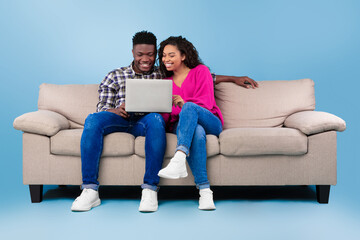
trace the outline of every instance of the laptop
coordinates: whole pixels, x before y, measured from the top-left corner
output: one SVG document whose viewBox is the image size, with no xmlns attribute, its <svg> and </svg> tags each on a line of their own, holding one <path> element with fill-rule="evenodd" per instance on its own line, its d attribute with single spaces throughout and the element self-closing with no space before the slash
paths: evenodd
<svg viewBox="0 0 360 240">
<path fill-rule="evenodd" d="M 154 79 L 127 79 L 125 84 L 125 111 L 130 112 L 149 112 L 168 113 L 172 111 L 172 80 Z"/>
</svg>

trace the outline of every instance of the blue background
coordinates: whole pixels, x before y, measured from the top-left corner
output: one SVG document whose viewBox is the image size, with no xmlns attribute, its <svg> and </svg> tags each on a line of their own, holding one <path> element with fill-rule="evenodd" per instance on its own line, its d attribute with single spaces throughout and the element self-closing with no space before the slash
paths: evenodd
<svg viewBox="0 0 360 240">
<path fill-rule="evenodd" d="M 118 236 L 127 239 L 142 237 L 164 239 L 171 234 L 175 234 L 174 239 L 193 239 L 197 237 L 212 239 L 258 239 L 262 238 L 295 239 L 333 238 L 360 239 L 360 210 L 360 186 L 358 150 L 359 118 L 360 12 L 360 1 L 310 0 L 296 1 L 274 0 L 232 1 L 228 0 L 189 1 L 145 1 L 141 0 L 127 1 L 83 1 L 0 0 L 0 73 L 1 89 L 0 100 L 2 107 L 0 123 L 1 143 L 0 178 L 1 182 L 0 203 L 0 239 L 20 239 L 26 236 L 46 239 L 51 235 L 56 239 L 80 236 L 91 238 Z M 46 199 L 40 204 L 31 204 L 27 186 L 22 185 L 22 133 L 13 129 L 12 122 L 18 116 L 24 113 L 37 110 L 38 87 L 41 83 L 70 84 L 99 83 L 109 70 L 128 65 L 132 62 L 131 39 L 134 33 L 143 30 L 149 30 L 157 36 L 159 42 L 171 35 L 183 35 L 196 46 L 203 61 L 217 74 L 248 76 L 256 80 L 287 80 L 309 78 L 315 80 L 316 110 L 330 112 L 344 119 L 347 124 L 347 131 L 338 134 L 338 185 L 332 188 L 328 205 L 317 204 L 315 199 L 308 201 L 290 199 L 225 199 L 217 201 L 217 210 L 213 212 L 199 212 L 196 199 L 162 201 L 158 212 L 151 214 L 142 214 L 137 211 L 139 199 L 110 199 L 103 201 L 103 206 L 83 214 L 70 213 L 70 208 L 74 195 Z M 45 191 L 57 191 L 48 186 Z"/>
</svg>

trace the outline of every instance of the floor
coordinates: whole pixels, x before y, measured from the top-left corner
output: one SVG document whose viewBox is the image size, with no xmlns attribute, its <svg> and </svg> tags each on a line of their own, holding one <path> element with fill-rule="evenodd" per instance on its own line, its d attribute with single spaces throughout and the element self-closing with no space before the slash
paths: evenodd
<svg viewBox="0 0 360 240">
<path fill-rule="evenodd" d="M 137 187 L 122 187 L 104 186 L 100 188 L 101 205 L 88 212 L 76 213 L 70 211 L 71 204 L 80 192 L 79 186 L 44 186 L 44 197 L 42 203 L 31 203 L 29 194 L 28 187 L 18 183 L 13 190 L 6 192 L 6 198 L 2 197 L 0 211 L 0 239 L 21 239 L 32 237 L 29 239 L 59 239 L 109 239 L 115 237 L 123 239 L 257 239 L 360 239 L 360 227 L 359 206 L 353 202 L 343 194 L 341 186 L 336 186 L 331 188 L 329 204 L 319 204 L 316 200 L 315 186 L 239 187 L 213 187 L 215 201 L 217 209 L 213 211 L 198 211 L 198 191 L 193 187 L 162 187 L 159 192 L 159 210 L 154 213 L 141 213 L 137 211 L 139 202 L 141 189 Z"/>
</svg>

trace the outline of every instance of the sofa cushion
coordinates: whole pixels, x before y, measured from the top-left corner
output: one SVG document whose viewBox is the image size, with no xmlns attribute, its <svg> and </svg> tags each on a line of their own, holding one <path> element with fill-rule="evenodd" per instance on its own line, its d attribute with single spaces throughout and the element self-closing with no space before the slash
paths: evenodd
<svg viewBox="0 0 360 240">
<path fill-rule="evenodd" d="M 301 155 L 307 153 L 307 136 L 302 133 L 298 130 L 289 128 L 237 128 L 233 129 L 228 129 L 223 131 L 220 135 L 219 142 L 220 140 L 220 153 L 227 156 L 240 156 L 263 155 Z"/>
<path fill-rule="evenodd" d="M 284 121 L 284 126 L 297 129 L 307 135 L 316 134 L 322 132 L 335 130 L 340 132 L 346 130 L 346 124 L 344 120 L 332 114 L 326 112 L 312 111 L 304 111 L 302 112 L 298 112 L 291 115 Z"/>
<path fill-rule="evenodd" d="M 98 84 L 74 85 L 65 85 L 45 84 L 41 84 L 39 94 L 38 105 L 38 109 L 43 110 L 50 110 L 58 113 L 77 124 L 84 125 L 85 120 L 88 115 L 96 111 L 96 106 L 98 102 Z"/>
<path fill-rule="evenodd" d="M 63 130 L 59 132 L 51 138 L 51 145 L 50 150 L 52 154 L 61 155 L 81 156 L 80 151 L 80 142 L 83 129 L 70 129 L 68 130 Z M 125 156 L 129 155 L 134 154 L 134 136 L 130 134 L 126 133 L 113 133 L 104 137 L 104 146 L 102 155 L 103 157 L 118 156 Z"/>
<path fill-rule="evenodd" d="M 207 157 L 210 157 L 219 154 L 220 151 L 218 138 L 214 135 L 207 135 L 206 138 Z M 167 142 L 167 146 L 166 150 L 165 155 L 166 158 L 170 158 L 174 156 L 175 151 L 177 143 L 177 138 L 175 134 L 170 133 L 166 133 Z M 137 137 L 135 140 L 135 154 L 145 158 L 145 137 Z"/>
<path fill-rule="evenodd" d="M 259 88 L 253 89 L 248 89 L 238 86 L 233 83 L 220 83 L 215 86 L 215 91 L 216 101 L 223 115 L 224 121 L 224 129 L 243 127 L 273 127 L 282 126 L 286 117 L 296 112 L 315 109 L 314 82 L 310 79 L 301 79 L 303 80 L 281 81 L 259 81 Z"/>
<path fill-rule="evenodd" d="M 13 125 L 15 129 L 21 130 L 25 132 L 33 133 L 42 135 L 51 136 L 55 135 L 58 132 L 63 129 L 68 129 L 70 125 L 68 120 L 63 116 L 55 112 L 46 110 L 38 110 L 38 111 L 26 113 L 20 116 L 15 119 Z"/>
</svg>

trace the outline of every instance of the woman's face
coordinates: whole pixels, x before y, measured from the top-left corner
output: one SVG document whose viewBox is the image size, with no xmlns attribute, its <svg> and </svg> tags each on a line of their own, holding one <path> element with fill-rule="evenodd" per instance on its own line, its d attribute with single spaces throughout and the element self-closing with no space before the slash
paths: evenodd
<svg viewBox="0 0 360 240">
<path fill-rule="evenodd" d="M 181 53 L 176 46 L 172 45 L 166 45 L 164 48 L 163 52 L 162 61 L 164 64 L 168 72 L 169 71 L 175 71 L 177 70 L 184 65 L 183 61 L 185 60 L 185 55 L 181 54 Z"/>
</svg>

